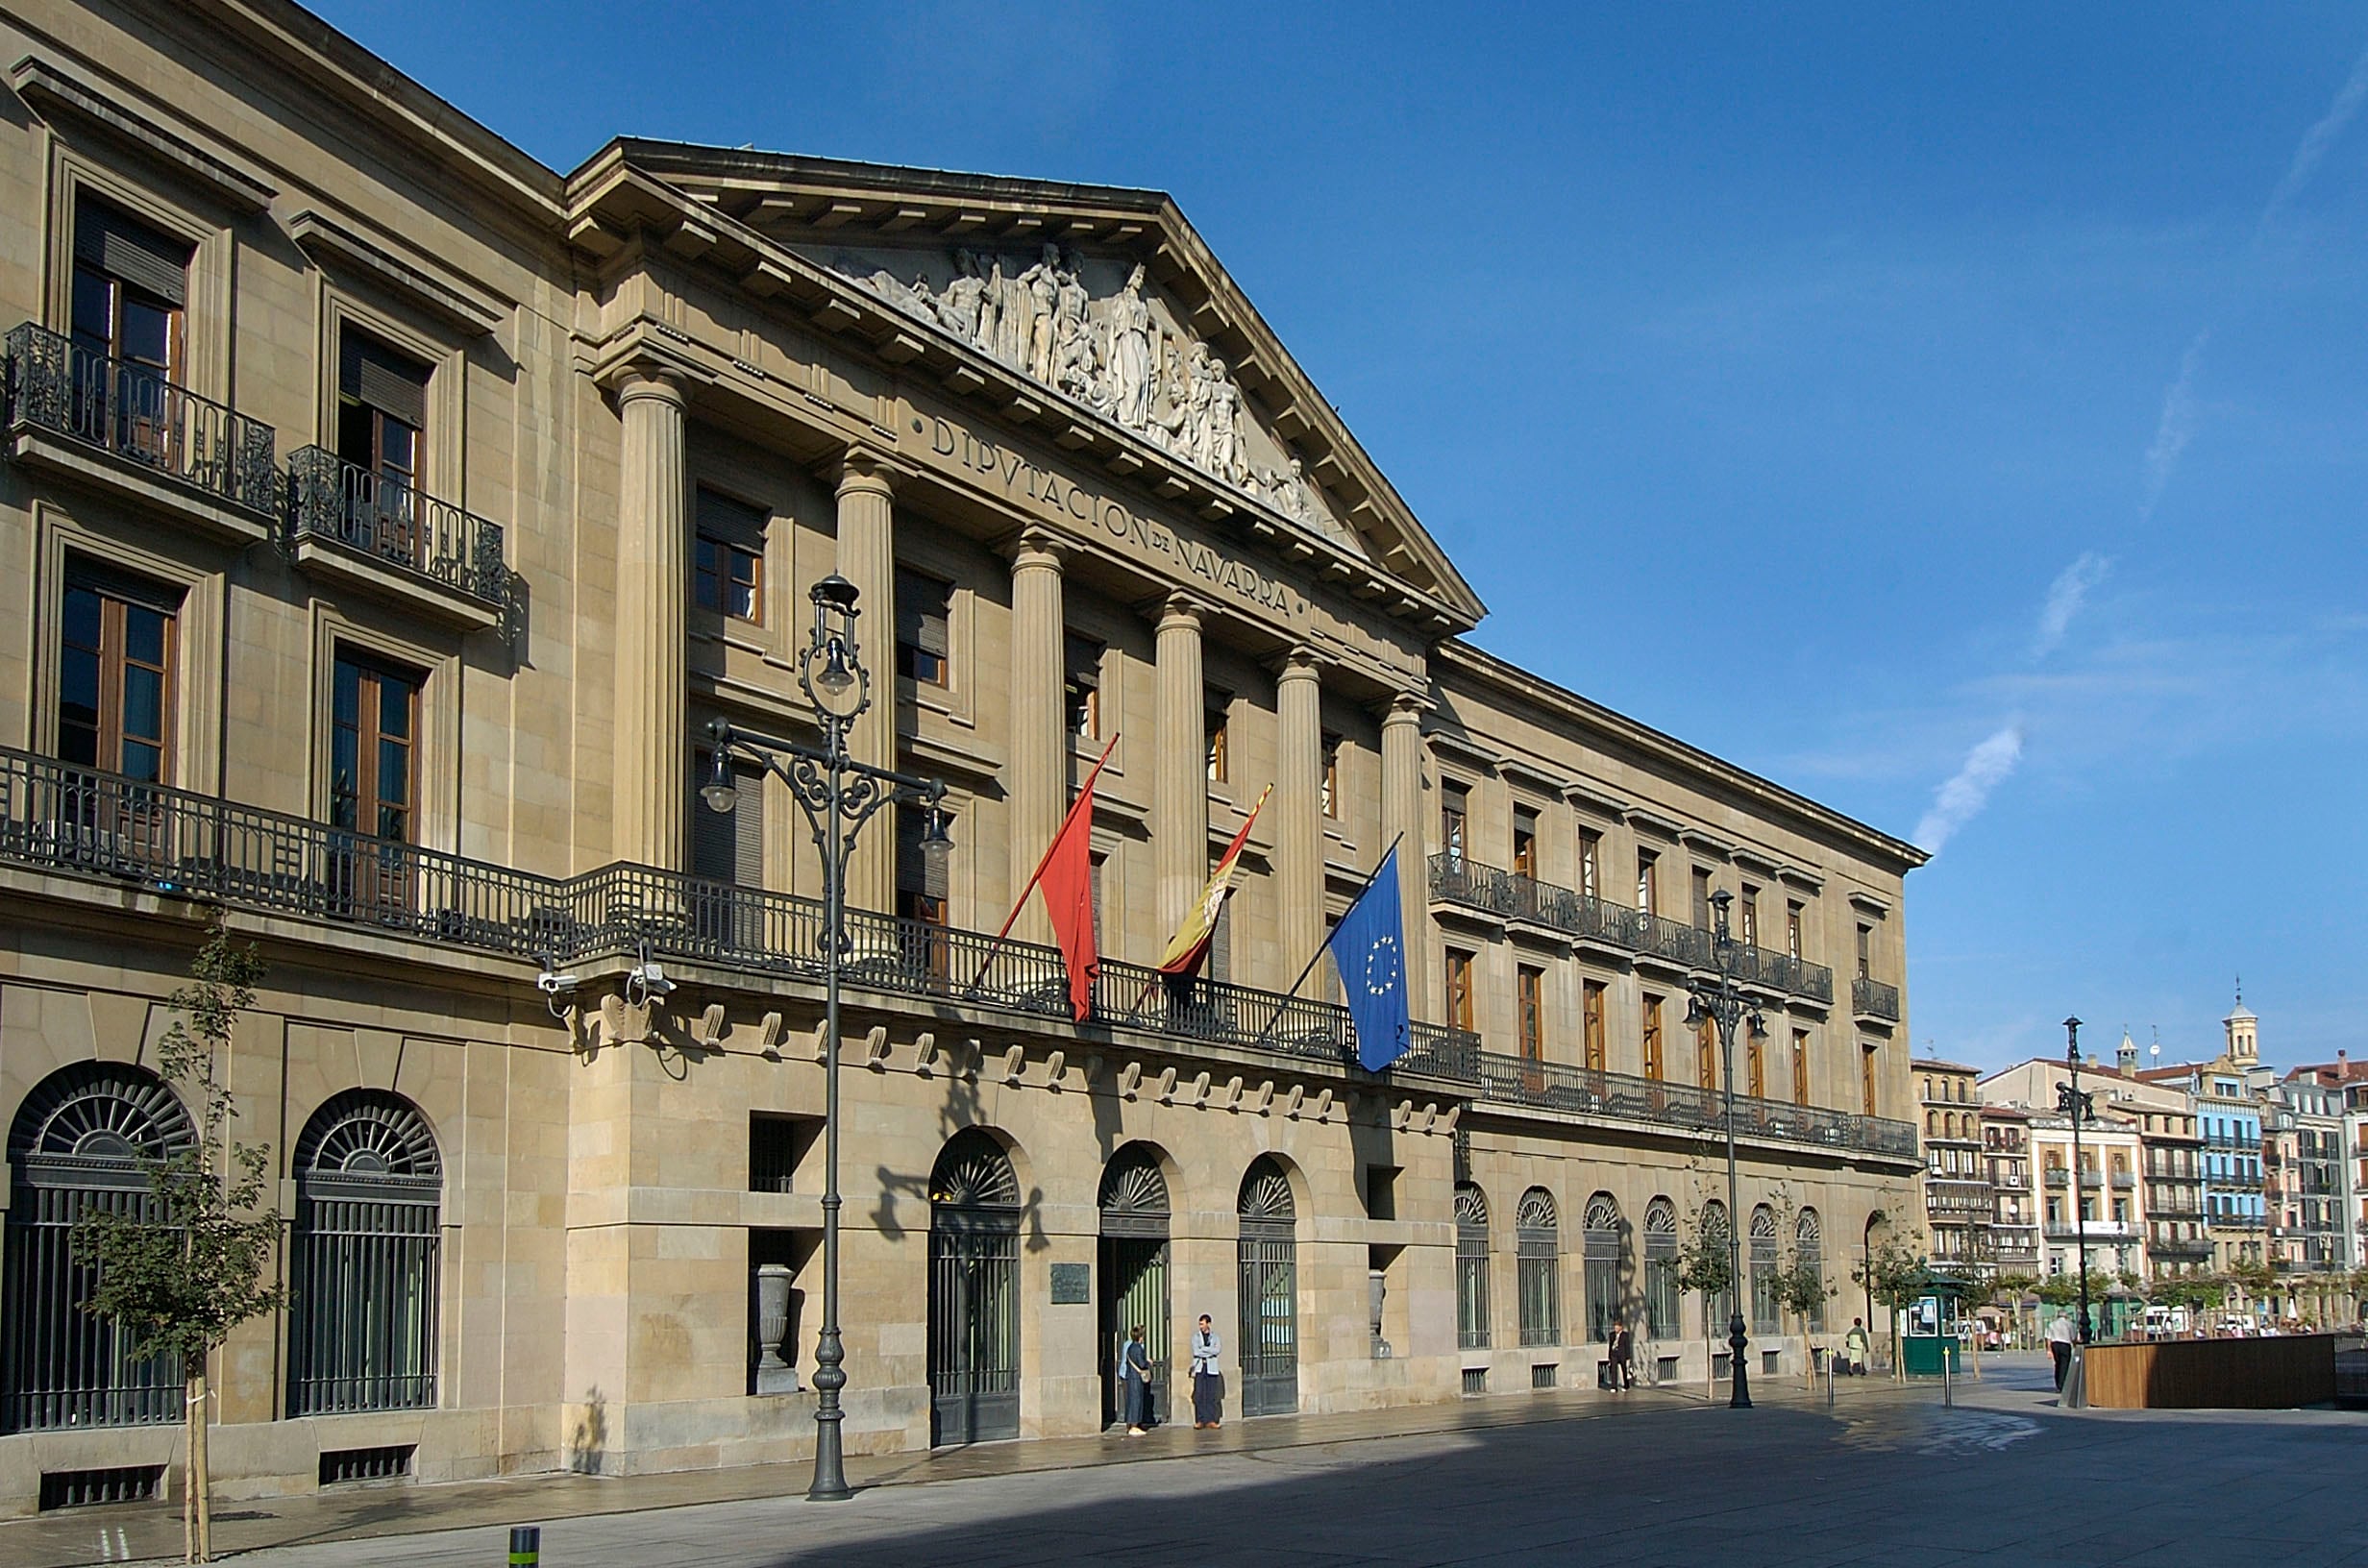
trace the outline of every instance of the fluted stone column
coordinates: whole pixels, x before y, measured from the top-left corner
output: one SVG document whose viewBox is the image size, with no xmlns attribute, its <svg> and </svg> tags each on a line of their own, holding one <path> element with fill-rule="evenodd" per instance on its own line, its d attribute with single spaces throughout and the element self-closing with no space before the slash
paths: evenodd
<svg viewBox="0 0 2368 1568">
<path fill-rule="evenodd" d="M 1382 810 L 1384 845 L 1397 837 L 1402 906 L 1409 951 L 1407 974 L 1411 1007 L 1416 1018 L 1429 1018 L 1429 936 L 1427 912 L 1427 850 L 1422 795 L 1420 718 L 1424 704 L 1416 697 L 1404 694 L 1393 700 L 1382 722 Z"/>
<path fill-rule="evenodd" d="M 662 372 L 629 372 L 618 390 L 622 435 L 618 535 L 615 759 L 616 855 L 669 870 L 683 867 L 689 759 L 685 706 L 685 632 L 688 579 L 688 501 L 685 457 L 685 393 L 679 379 Z"/>
<path fill-rule="evenodd" d="M 1200 608 L 1189 598 L 1177 594 L 1167 600 L 1156 629 L 1156 727 L 1150 748 L 1154 760 L 1152 830 L 1160 943 L 1174 931 L 1208 875 L 1208 791 Z"/>
<path fill-rule="evenodd" d="M 859 762 L 889 769 L 897 767 L 895 562 L 892 478 L 876 454 L 859 448 L 848 452 L 837 483 L 836 568 L 858 591 L 857 635 L 861 659 L 872 676 L 872 706 L 855 721 L 850 735 L 851 753 Z M 848 867 L 847 898 L 851 909 L 889 912 L 895 909 L 895 823 L 892 819 L 876 821 L 859 838 Z"/>
<path fill-rule="evenodd" d="M 1010 873 L 1015 897 L 1043 856 L 1067 810 L 1068 736 L 1064 709 L 1065 670 L 1062 558 L 1049 532 L 1031 527 L 1021 536 L 1011 553 L 1012 665 L 1010 759 Z M 1013 931 L 1023 940 L 1047 943 L 1052 935 L 1040 899 L 1031 895 Z"/>
<path fill-rule="evenodd" d="M 1324 934 L 1324 865 L 1321 812 L 1322 747 L 1320 667 L 1311 650 L 1295 647 L 1285 658 L 1277 677 L 1278 770 L 1274 797 L 1276 858 L 1282 943 L 1280 984 L 1286 984 L 1314 954 Z"/>
</svg>

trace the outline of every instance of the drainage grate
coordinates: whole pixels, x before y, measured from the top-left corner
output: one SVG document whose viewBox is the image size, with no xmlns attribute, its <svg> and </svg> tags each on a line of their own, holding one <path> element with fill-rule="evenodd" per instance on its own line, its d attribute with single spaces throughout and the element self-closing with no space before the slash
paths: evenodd
<svg viewBox="0 0 2368 1568">
<path fill-rule="evenodd" d="M 1467 1395 L 1477 1395 L 1486 1393 L 1487 1369 L 1483 1368 L 1465 1368 L 1462 1373 L 1462 1392 Z"/>
<path fill-rule="evenodd" d="M 1531 1370 L 1531 1385 L 1534 1390 L 1552 1389 L 1557 1386 L 1558 1364 L 1553 1363 L 1532 1364 Z"/>
<path fill-rule="evenodd" d="M 153 1501 L 159 1496 L 164 1466 L 154 1465 L 41 1473 L 37 1507 L 42 1511 L 100 1505 Z"/>
<path fill-rule="evenodd" d="M 391 1445 L 387 1446 L 322 1452 L 319 1460 L 319 1485 L 326 1486 L 354 1482 L 403 1478 L 410 1474 L 416 1445 Z"/>
</svg>

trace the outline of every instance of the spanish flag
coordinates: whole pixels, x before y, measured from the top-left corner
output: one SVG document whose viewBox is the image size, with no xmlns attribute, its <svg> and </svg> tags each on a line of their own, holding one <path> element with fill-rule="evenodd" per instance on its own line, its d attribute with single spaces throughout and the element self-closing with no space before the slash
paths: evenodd
<svg viewBox="0 0 2368 1568">
<path fill-rule="evenodd" d="M 1205 958 L 1221 911 L 1232 892 L 1237 867 L 1246 838 L 1272 787 L 1270 783 L 1222 854 L 1204 889 L 1171 940 L 1156 968 L 1162 973 L 1173 977 L 1189 977 L 1196 973 Z"/>
</svg>

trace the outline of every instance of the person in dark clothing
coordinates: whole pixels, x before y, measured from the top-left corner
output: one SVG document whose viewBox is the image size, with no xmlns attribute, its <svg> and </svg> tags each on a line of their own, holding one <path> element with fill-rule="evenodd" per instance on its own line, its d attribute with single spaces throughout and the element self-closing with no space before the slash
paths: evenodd
<svg viewBox="0 0 2368 1568">
<path fill-rule="evenodd" d="M 1145 1341 L 1146 1332 L 1141 1325 L 1132 1329 L 1122 1354 L 1122 1370 L 1127 1435 L 1142 1435 L 1150 1420 L 1149 1378 L 1151 1366 Z"/>
<path fill-rule="evenodd" d="M 1608 1344 L 1611 1387 L 1622 1391 L 1634 1388 L 1633 1362 L 1634 1347 L 1632 1334 L 1624 1320 L 1616 1319 L 1611 1328 Z"/>
</svg>

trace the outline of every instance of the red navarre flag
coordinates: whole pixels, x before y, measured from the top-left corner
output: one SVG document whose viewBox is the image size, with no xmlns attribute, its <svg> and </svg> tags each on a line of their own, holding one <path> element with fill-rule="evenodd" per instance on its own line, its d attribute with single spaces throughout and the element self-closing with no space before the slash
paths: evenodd
<svg viewBox="0 0 2368 1568">
<path fill-rule="evenodd" d="M 1093 898 L 1093 875 L 1090 846 L 1095 781 L 1116 743 L 1115 735 L 1088 776 L 1039 867 L 1037 880 L 1045 896 L 1048 916 L 1064 957 L 1074 1018 L 1082 1022 L 1090 1013 L 1099 962 Z"/>
</svg>

